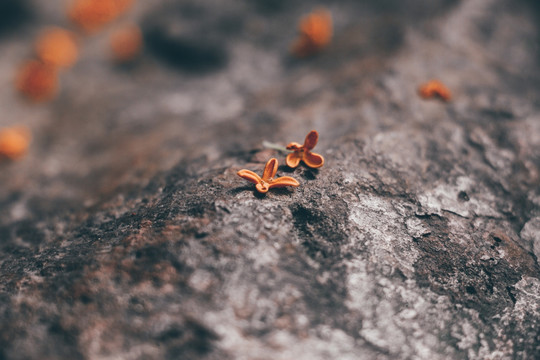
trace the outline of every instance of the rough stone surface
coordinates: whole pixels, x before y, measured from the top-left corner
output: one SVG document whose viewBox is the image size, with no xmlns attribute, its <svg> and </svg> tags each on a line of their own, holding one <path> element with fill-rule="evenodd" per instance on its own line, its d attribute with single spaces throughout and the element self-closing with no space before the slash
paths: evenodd
<svg viewBox="0 0 540 360">
<path fill-rule="evenodd" d="M 313 59 L 299 61 L 288 58 L 287 49 L 296 34 L 296 20 L 316 4 L 305 1 L 209 1 L 141 2 L 125 20 L 141 22 L 148 44 L 145 54 L 132 67 L 118 68 L 109 61 L 106 48 L 108 31 L 83 39 L 81 62 L 62 74 L 62 92 L 54 102 L 35 107 L 18 98 L 11 87 L 0 88 L 1 127 L 23 122 L 32 128 L 35 140 L 26 159 L 0 165 L 0 359 L 450 359 L 540 359 L 540 116 L 539 77 L 540 9 L 534 1 L 487 0 L 449 1 L 334 1 L 328 5 L 334 16 L 336 37 L 328 49 Z M 293 176 L 301 182 L 300 188 L 272 191 L 263 197 L 235 173 L 243 167 L 261 173 L 265 160 L 274 155 L 283 163 L 284 155 L 261 147 L 262 140 L 281 143 L 300 142 L 311 128 L 321 133 L 316 151 L 325 156 L 325 166 L 318 170 L 280 168 L 277 174 Z M 1 34 L 0 80 L 8 85 L 17 63 L 29 54 L 34 36 L 43 25 L 63 23 L 62 1 L 27 1 L 35 19 L 21 24 L 19 31 Z M 455 94 L 452 103 L 420 99 L 416 92 L 418 84 L 439 77 Z M 186 21 L 178 31 L 175 14 L 193 11 L 201 22 Z M 201 56 L 212 59 L 202 67 L 193 66 Z M 178 45 L 180 54 L 167 48 Z"/>
</svg>

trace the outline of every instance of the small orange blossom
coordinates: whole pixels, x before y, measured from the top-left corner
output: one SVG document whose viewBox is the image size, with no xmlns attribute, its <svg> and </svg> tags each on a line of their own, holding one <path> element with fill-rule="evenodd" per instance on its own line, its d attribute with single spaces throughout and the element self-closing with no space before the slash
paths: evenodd
<svg viewBox="0 0 540 360">
<path fill-rule="evenodd" d="M 68 10 L 68 16 L 72 21 L 78 25 L 84 30 L 88 32 L 92 32 L 97 30 L 106 24 L 112 21 L 127 10 L 133 5 L 133 0 L 75 0 Z"/>
<path fill-rule="evenodd" d="M 40 102 L 50 100 L 55 96 L 58 90 L 58 79 L 56 67 L 36 60 L 30 60 L 25 62 L 18 71 L 15 82 L 15 87 L 23 94 L 30 99 L 36 102 Z"/>
<path fill-rule="evenodd" d="M 121 28 L 120 28 L 113 33 L 110 38 L 110 46 L 114 59 L 118 62 L 128 62 L 132 60 L 141 52 L 143 40 L 142 33 L 139 27 L 135 25 L 127 25 Z"/>
<path fill-rule="evenodd" d="M 237 175 L 251 182 L 256 184 L 256 190 L 261 193 L 266 193 L 269 189 L 290 186 L 296 187 L 300 185 L 298 181 L 292 177 L 286 176 L 275 178 L 274 177 L 276 174 L 278 167 L 278 162 L 276 158 L 272 158 L 266 163 L 262 178 L 253 172 L 245 169 L 238 171 Z"/>
<path fill-rule="evenodd" d="M 324 163 L 324 158 L 320 155 L 310 151 L 314 148 L 318 141 L 318 131 L 313 130 L 306 136 L 305 141 L 303 146 L 298 143 L 292 142 L 287 145 L 287 149 L 294 151 L 286 156 L 286 161 L 287 165 L 292 168 L 296 168 L 302 160 L 308 167 L 317 168 L 321 167 Z"/>
<path fill-rule="evenodd" d="M 331 13 L 325 9 L 317 9 L 302 18 L 299 24 L 299 38 L 292 44 L 291 51 L 296 57 L 304 57 L 312 55 L 318 52 L 328 45 L 332 36 L 332 20 Z"/>
<path fill-rule="evenodd" d="M 70 67 L 77 61 L 78 55 L 78 48 L 76 38 L 72 32 L 56 27 L 49 27 L 42 32 L 37 41 L 35 46 L 38 57 L 45 63 L 61 67 Z"/>
<path fill-rule="evenodd" d="M 13 126 L 15 127 L 5 128 L 0 130 L 0 157 L 5 157 L 9 158 L 13 160 L 21 157 L 26 154 L 29 144 L 31 140 L 31 134 L 29 129 L 25 126 Z"/>
<path fill-rule="evenodd" d="M 437 80 L 431 80 L 426 83 L 420 86 L 418 91 L 421 97 L 425 99 L 429 98 L 438 97 L 443 100 L 447 101 L 451 100 L 452 96 L 451 92 L 441 81 Z"/>
</svg>

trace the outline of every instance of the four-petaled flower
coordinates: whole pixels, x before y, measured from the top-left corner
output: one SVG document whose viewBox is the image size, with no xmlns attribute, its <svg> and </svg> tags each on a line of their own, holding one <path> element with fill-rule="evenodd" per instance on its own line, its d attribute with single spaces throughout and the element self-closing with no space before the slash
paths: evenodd
<svg viewBox="0 0 540 360">
<path fill-rule="evenodd" d="M 274 179 L 278 168 L 278 162 L 276 158 L 272 158 L 266 163 L 262 178 L 260 177 L 252 171 L 244 169 L 237 172 L 237 174 L 241 177 L 251 182 L 256 184 L 256 188 L 258 192 L 262 193 L 266 193 L 269 189 L 290 186 L 296 187 L 300 185 L 298 181 L 291 177 L 287 176 L 279 177 Z"/>
<path fill-rule="evenodd" d="M 286 162 L 289 167 L 294 168 L 298 166 L 301 160 L 309 167 L 313 168 L 317 168 L 321 167 L 324 163 L 324 159 L 321 155 L 311 152 L 317 143 L 318 139 L 318 135 L 317 131 L 313 130 L 306 136 L 304 145 L 293 142 L 287 145 L 287 149 L 294 151 L 286 157 Z"/>
</svg>

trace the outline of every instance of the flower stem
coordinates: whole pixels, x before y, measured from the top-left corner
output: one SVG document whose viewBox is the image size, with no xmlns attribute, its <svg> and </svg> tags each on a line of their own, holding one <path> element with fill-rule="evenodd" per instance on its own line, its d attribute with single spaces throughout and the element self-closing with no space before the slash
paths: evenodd
<svg viewBox="0 0 540 360">
<path fill-rule="evenodd" d="M 267 141 L 263 141 L 262 145 L 264 148 L 273 149 L 281 152 L 288 153 L 292 151 L 287 150 L 286 147 L 283 146 L 279 144 L 273 143 Z"/>
</svg>

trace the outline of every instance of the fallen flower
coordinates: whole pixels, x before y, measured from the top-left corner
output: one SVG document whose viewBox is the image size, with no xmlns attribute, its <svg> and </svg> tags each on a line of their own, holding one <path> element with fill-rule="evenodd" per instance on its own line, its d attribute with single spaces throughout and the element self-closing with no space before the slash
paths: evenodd
<svg viewBox="0 0 540 360">
<path fill-rule="evenodd" d="M 32 100 L 38 102 L 46 101 L 52 99 L 56 94 L 58 90 L 58 79 L 56 67 L 36 60 L 30 60 L 23 64 L 23 65 L 19 70 L 15 81 L 15 85 L 18 90 Z"/>
<path fill-rule="evenodd" d="M 110 47 L 115 61 L 120 62 L 128 62 L 132 60 L 141 52 L 143 40 L 142 37 L 142 33 L 139 27 L 135 25 L 128 25 L 117 30 L 110 36 Z"/>
<path fill-rule="evenodd" d="M 76 38 L 72 32 L 56 27 L 50 27 L 43 31 L 36 42 L 36 52 L 39 58 L 45 63 L 56 66 L 63 67 L 70 67 L 78 60 L 78 48 Z"/>
<path fill-rule="evenodd" d="M 97 30 L 106 24 L 110 22 L 130 8 L 133 4 L 133 0 L 76 0 L 68 10 L 68 17 L 83 29 L 88 32 L 92 32 Z"/>
<path fill-rule="evenodd" d="M 425 99 L 436 97 L 438 97 L 443 100 L 447 101 L 451 100 L 452 95 L 450 91 L 441 81 L 437 80 L 431 80 L 426 83 L 420 86 L 418 91 L 421 97 Z"/>
<path fill-rule="evenodd" d="M 0 130 L 0 157 L 5 157 L 9 158 L 13 160 L 21 157 L 26 154 L 29 144 L 31 140 L 31 134 L 29 129 L 25 126 L 13 126 L 15 127 L 5 128 Z"/>
<path fill-rule="evenodd" d="M 313 130 L 306 136 L 305 141 L 303 146 L 298 143 L 292 142 L 287 145 L 287 149 L 294 151 L 288 155 L 287 154 L 286 161 L 287 165 L 292 168 L 296 168 L 302 160 L 308 167 L 314 168 L 318 168 L 324 165 L 324 158 L 320 155 L 310 151 L 314 148 L 318 141 L 318 131 Z"/>
<path fill-rule="evenodd" d="M 238 171 L 237 175 L 251 182 L 256 184 L 256 188 L 258 192 L 262 193 L 266 193 L 269 189 L 290 186 L 296 187 L 300 185 L 298 181 L 291 177 L 287 176 L 279 177 L 274 179 L 278 168 L 278 162 L 276 158 L 272 158 L 266 163 L 262 178 L 253 172 L 245 169 Z"/>
<path fill-rule="evenodd" d="M 301 18 L 299 25 L 299 37 L 291 47 L 291 52 L 298 57 L 305 57 L 310 56 L 320 51 L 329 44 L 332 36 L 333 27 L 331 13 L 325 9 L 318 9 Z"/>
</svg>

